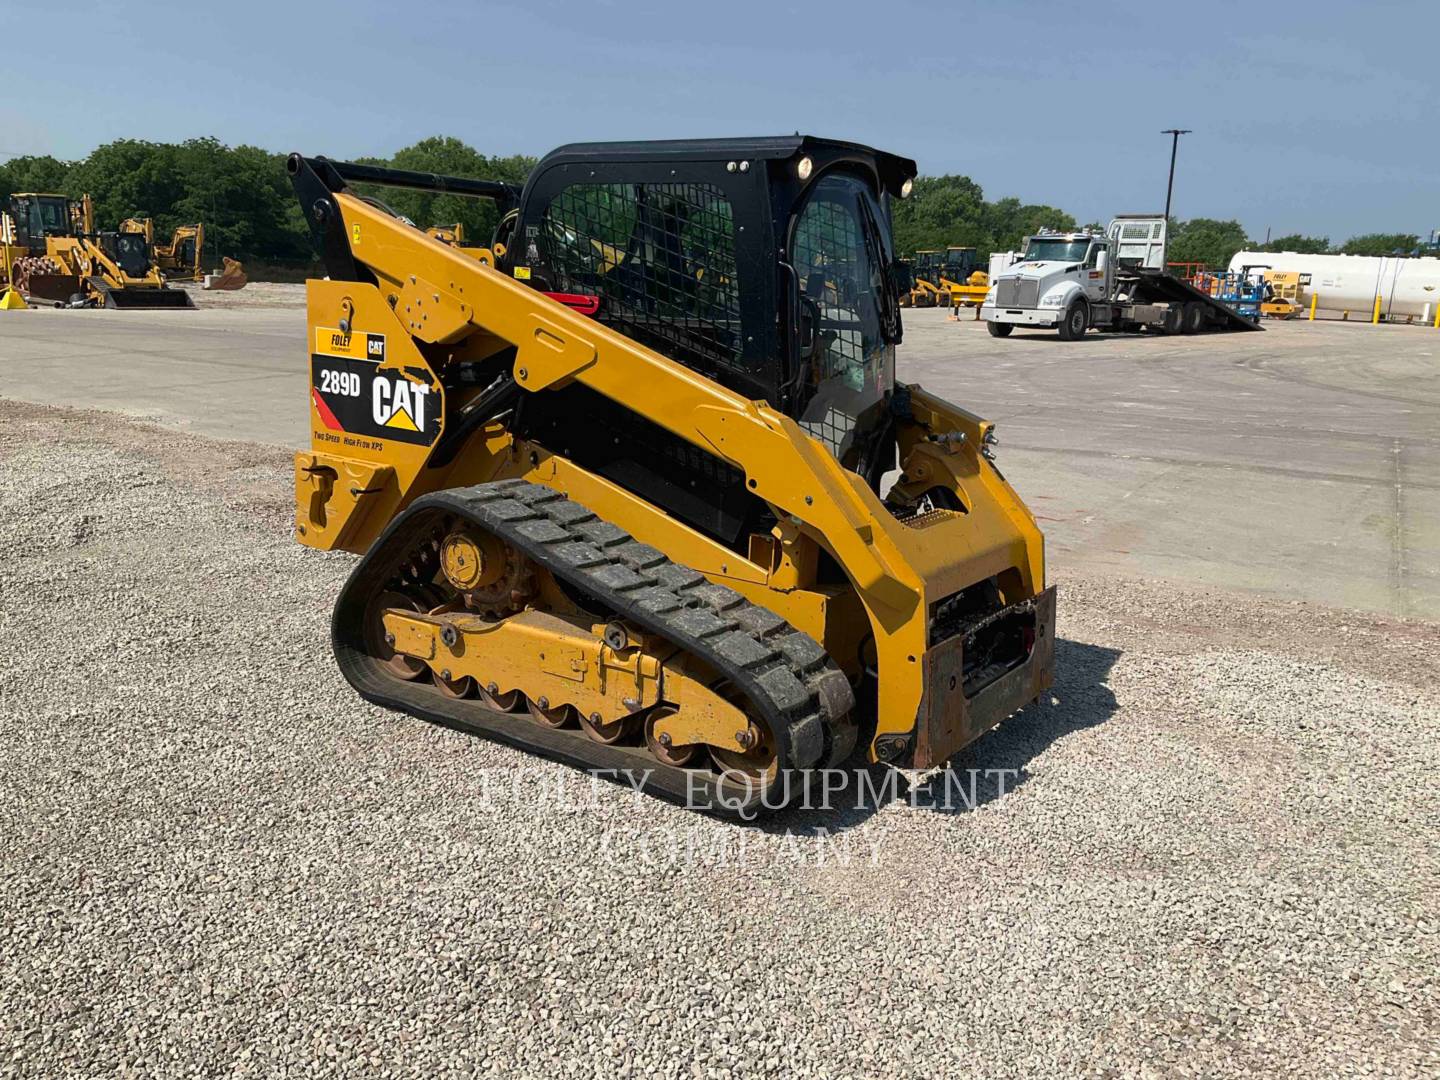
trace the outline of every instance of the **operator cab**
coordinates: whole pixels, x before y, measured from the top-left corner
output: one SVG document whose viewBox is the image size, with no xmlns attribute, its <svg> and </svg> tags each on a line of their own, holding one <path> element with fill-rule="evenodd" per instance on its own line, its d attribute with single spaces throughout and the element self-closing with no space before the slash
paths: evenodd
<svg viewBox="0 0 1440 1080">
<path fill-rule="evenodd" d="M 978 256 L 974 248 L 968 247 L 952 247 L 947 248 L 943 272 L 945 277 L 952 281 L 962 283 L 979 268 Z"/>
<path fill-rule="evenodd" d="M 503 215 L 490 241 L 498 270 L 751 400 L 761 400 L 795 420 L 878 492 L 883 474 L 895 467 L 895 347 L 901 339 L 899 300 L 909 272 L 894 256 L 889 201 L 910 194 L 915 162 L 856 144 L 797 135 L 766 138 L 572 144 L 549 153 L 533 169 L 521 191 L 500 182 L 404 173 L 370 166 L 291 157 L 289 167 L 331 280 L 374 280 L 322 209 L 328 193 L 365 181 L 493 199 Z M 747 488 L 744 475 L 721 456 L 709 454 L 631 409 L 577 383 L 520 397 L 510 428 L 519 439 L 532 441 L 665 508 L 673 517 L 741 551 L 752 533 L 768 531 L 766 504 Z"/>
<path fill-rule="evenodd" d="M 150 260 L 148 246 L 142 233 L 106 232 L 99 235 L 101 247 L 123 272 L 131 278 L 143 278 L 150 270 Z"/>
<path fill-rule="evenodd" d="M 913 264 L 915 275 L 933 285 L 938 285 L 941 267 L 941 252 L 927 248 L 914 252 Z"/>
<path fill-rule="evenodd" d="M 44 254 L 46 249 L 45 237 L 73 236 L 70 208 L 72 203 L 65 195 L 22 193 L 12 196 L 10 203 L 10 214 L 15 224 L 17 243 L 28 248 L 34 254 Z"/>
<path fill-rule="evenodd" d="M 865 442 L 894 383 L 894 347 L 900 339 L 899 297 L 906 270 L 895 260 L 888 201 L 908 191 L 915 163 L 854 144 L 797 136 L 759 139 L 583 144 L 562 147 L 541 160 L 525 185 L 514 237 L 501 268 L 547 291 L 597 299 L 596 319 L 752 399 L 762 399 L 792 416 L 852 467 L 871 451 Z"/>
</svg>

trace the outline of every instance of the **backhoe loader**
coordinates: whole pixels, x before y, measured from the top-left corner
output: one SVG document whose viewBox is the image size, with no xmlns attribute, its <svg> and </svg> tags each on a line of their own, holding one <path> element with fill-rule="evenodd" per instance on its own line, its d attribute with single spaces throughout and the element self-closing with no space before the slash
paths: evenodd
<svg viewBox="0 0 1440 1080">
<path fill-rule="evenodd" d="M 994 462 L 995 425 L 894 377 L 901 281 L 890 234 L 890 202 L 909 193 L 915 163 L 859 145 L 802 136 L 753 139 L 579 144 L 552 151 L 522 187 L 291 155 L 287 166 L 328 276 L 307 283 L 311 448 L 296 454 L 296 538 L 307 546 L 360 553 L 332 615 L 332 646 L 343 675 L 365 700 L 541 753 L 708 811 L 746 815 L 784 805 L 858 755 L 905 769 L 933 769 L 1051 685 L 1056 591 L 1046 587 L 1041 532 Z M 503 215 L 487 266 L 352 191 L 363 182 L 495 199 Z"/>
</svg>

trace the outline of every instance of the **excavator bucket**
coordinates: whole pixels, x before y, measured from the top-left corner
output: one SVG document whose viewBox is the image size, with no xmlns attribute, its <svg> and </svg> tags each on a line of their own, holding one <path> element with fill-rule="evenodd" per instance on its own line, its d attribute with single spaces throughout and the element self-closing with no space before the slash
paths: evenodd
<svg viewBox="0 0 1440 1080">
<path fill-rule="evenodd" d="M 243 288 L 248 281 L 241 263 L 228 257 L 222 257 L 224 265 L 221 273 L 205 275 L 203 288 L 207 291 L 233 291 Z"/>
</svg>

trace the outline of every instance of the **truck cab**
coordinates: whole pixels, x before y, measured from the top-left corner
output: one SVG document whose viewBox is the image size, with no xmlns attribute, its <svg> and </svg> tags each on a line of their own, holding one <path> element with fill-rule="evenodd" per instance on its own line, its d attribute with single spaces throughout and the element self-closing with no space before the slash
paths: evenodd
<svg viewBox="0 0 1440 1080">
<path fill-rule="evenodd" d="M 1019 258 L 993 277 L 980 314 L 992 335 L 1004 338 L 1017 326 L 1057 328 L 1062 339 L 1074 340 L 1092 328 L 1126 331 L 1155 330 L 1163 333 L 1194 332 L 1222 324 L 1228 318 L 1196 290 L 1184 287 L 1165 274 L 1167 233 L 1165 217 L 1153 214 L 1119 214 L 1105 230 L 1047 231 L 1026 238 Z"/>
<path fill-rule="evenodd" d="M 997 276 L 991 284 L 980 313 L 994 336 L 1007 336 L 1016 325 L 1057 328 L 1065 340 L 1077 338 L 1093 325 L 1109 322 L 1108 303 L 1115 288 L 1109 236 L 1079 230 L 1075 232 L 1043 232 L 1026 238 L 1021 257 Z"/>
</svg>

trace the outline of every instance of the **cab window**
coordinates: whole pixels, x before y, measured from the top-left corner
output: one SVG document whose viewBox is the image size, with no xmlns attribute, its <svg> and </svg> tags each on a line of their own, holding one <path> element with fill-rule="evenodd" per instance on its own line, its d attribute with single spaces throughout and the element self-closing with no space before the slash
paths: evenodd
<svg viewBox="0 0 1440 1080">
<path fill-rule="evenodd" d="M 826 443 L 842 461 L 864 416 L 879 403 L 893 380 L 894 351 L 884 332 L 887 301 L 883 238 L 878 231 L 879 211 L 868 186 L 858 178 L 837 172 L 816 180 L 794 224 L 790 247 L 804 305 L 815 326 L 810 398 L 800 416 L 802 426 Z"/>
<path fill-rule="evenodd" d="M 48 235 L 68 233 L 68 214 L 66 200 L 38 198 L 32 201 L 30 211 L 30 234 L 38 238 Z"/>
</svg>

